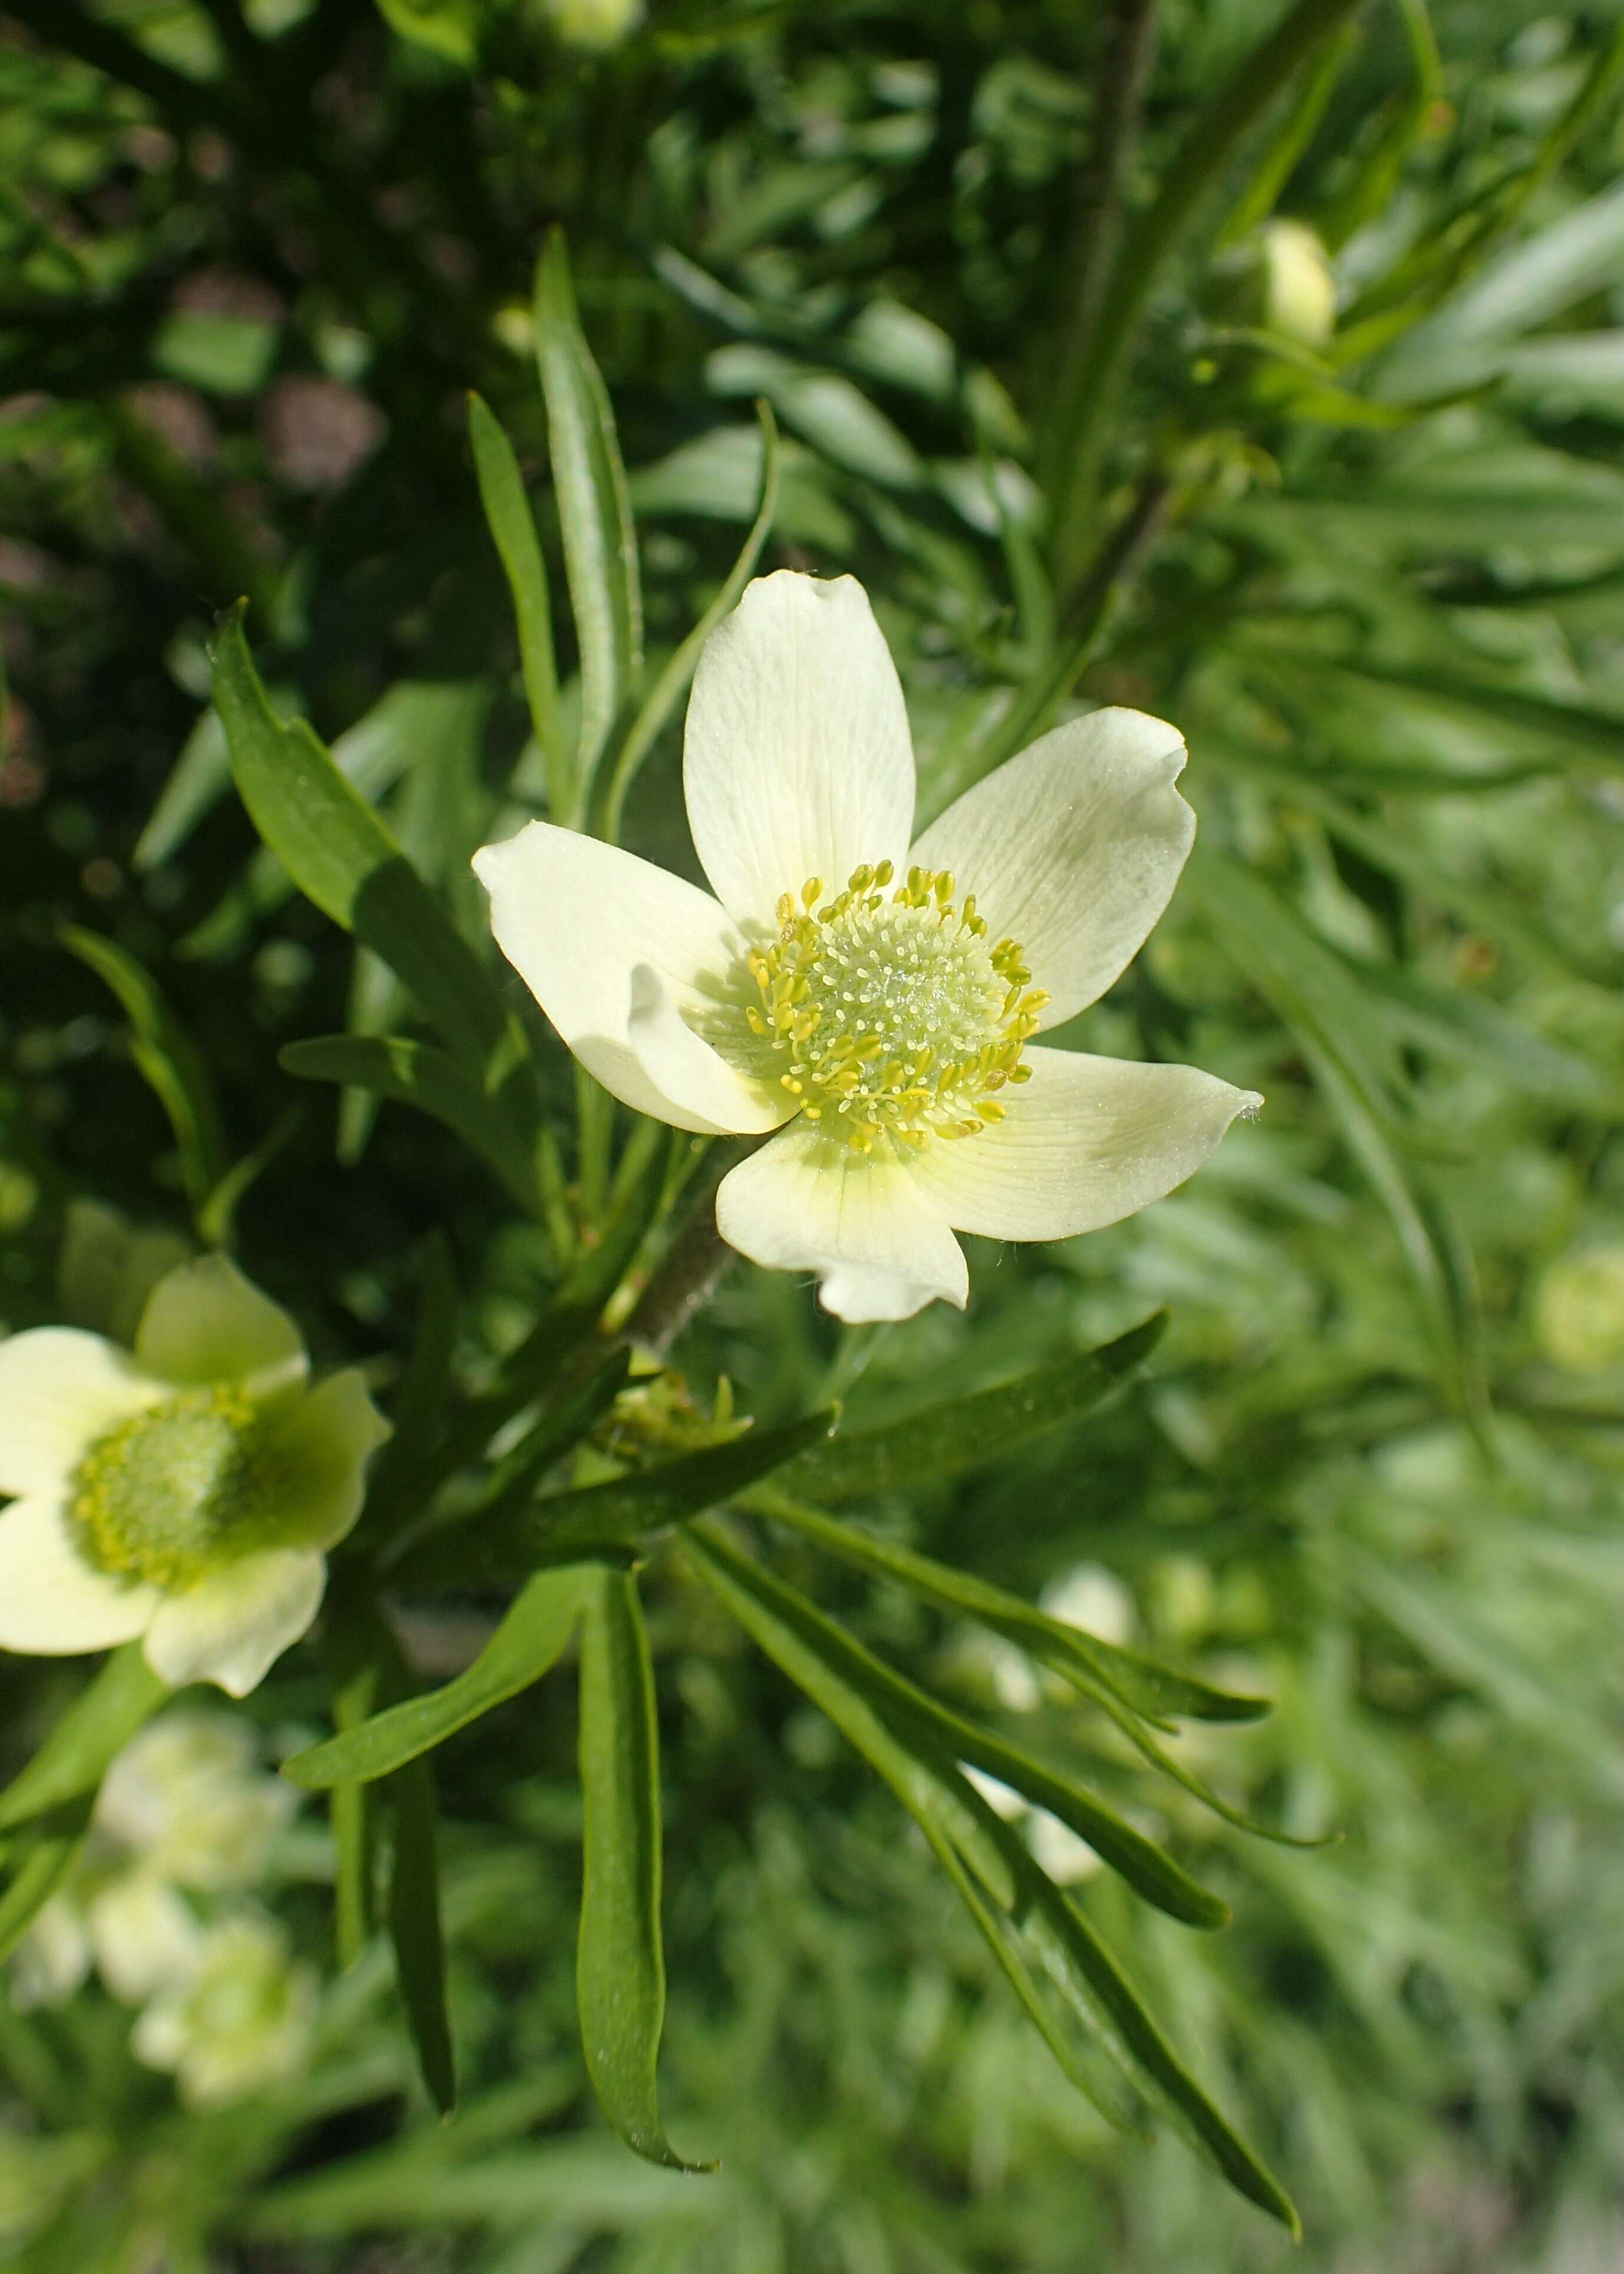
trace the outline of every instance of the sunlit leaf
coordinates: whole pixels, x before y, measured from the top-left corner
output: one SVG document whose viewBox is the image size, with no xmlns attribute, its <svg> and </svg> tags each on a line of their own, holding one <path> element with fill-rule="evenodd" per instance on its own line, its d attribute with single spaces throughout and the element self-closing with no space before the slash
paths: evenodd
<svg viewBox="0 0 1624 2274">
<path fill-rule="evenodd" d="M 550 236 L 538 270 L 533 312 L 537 351 L 549 425 L 549 444 L 582 674 L 582 706 L 575 773 L 577 795 L 583 799 L 616 717 L 631 698 L 642 665 L 643 617 L 637 545 L 615 425 L 606 390 L 579 322 L 564 237 L 556 230 Z"/>
</svg>

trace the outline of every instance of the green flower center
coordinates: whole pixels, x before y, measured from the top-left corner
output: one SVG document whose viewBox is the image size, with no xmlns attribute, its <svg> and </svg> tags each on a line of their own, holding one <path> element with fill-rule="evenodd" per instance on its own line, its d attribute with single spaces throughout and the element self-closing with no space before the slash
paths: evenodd
<svg viewBox="0 0 1624 2274">
<path fill-rule="evenodd" d="M 826 900 L 821 879 L 808 879 L 797 900 L 786 893 L 778 903 L 778 934 L 746 958 L 754 998 L 743 1004 L 748 1038 L 714 1036 L 746 1070 L 789 1091 L 808 1119 L 865 1155 L 885 1141 L 921 1150 L 931 1139 L 971 1136 L 1004 1116 L 996 1092 L 1030 1078 L 1021 1055 L 1048 996 L 1034 990 L 1018 944 L 1006 938 L 990 945 L 973 895 L 955 906 L 953 875 L 916 868 L 888 895 L 893 868 L 888 862 L 854 870 L 845 890 Z"/>
<path fill-rule="evenodd" d="M 282 1487 L 282 1465 L 262 1439 L 253 1405 L 241 1389 L 222 1385 L 180 1394 L 128 1417 L 94 1442 L 78 1466 L 70 1512 L 87 1554 L 99 1569 L 164 1586 L 187 1585 L 225 1561 L 274 1538 L 274 1514 Z"/>
</svg>

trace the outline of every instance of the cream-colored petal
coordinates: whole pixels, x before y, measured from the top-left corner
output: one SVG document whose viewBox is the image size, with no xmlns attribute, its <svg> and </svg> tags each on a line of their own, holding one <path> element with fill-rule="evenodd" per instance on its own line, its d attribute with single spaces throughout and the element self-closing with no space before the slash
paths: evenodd
<svg viewBox="0 0 1624 2274">
<path fill-rule="evenodd" d="M 963 1308 L 967 1299 L 967 1267 L 943 1213 L 921 1191 L 908 1164 L 863 1156 L 799 1120 L 730 1171 L 718 1190 L 717 1222 L 724 1240 L 765 1268 L 816 1272 L 823 1307 L 850 1323 L 906 1318 L 938 1297 Z"/>
<path fill-rule="evenodd" d="M 783 1091 L 748 1079 L 729 1064 L 684 1020 L 666 982 L 652 965 L 638 964 L 633 971 L 628 1038 L 640 1066 L 662 1096 L 691 1117 L 684 1126 L 736 1133 L 761 1133 L 780 1126 L 796 1109 L 796 1102 Z"/>
<path fill-rule="evenodd" d="M 737 918 L 770 924 L 778 898 L 815 876 L 837 891 L 860 862 L 903 862 L 911 829 L 915 778 L 907 718 L 896 669 L 862 588 L 850 576 L 827 581 L 782 570 L 748 584 L 738 607 L 711 635 L 698 662 L 687 719 L 684 770 L 688 818 L 700 860 L 719 899 Z"/>
<path fill-rule="evenodd" d="M 713 1005 L 739 968 L 746 945 L 722 907 L 710 896 L 654 864 L 575 832 L 536 821 L 507 841 L 481 848 L 472 864 L 491 897 L 493 935 L 568 1046 L 600 1083 L 626 1104 L 675 1126 L 710 1133 L 764 1126 L 758 1120 L 729 1123 L 665 1093 L 630 1040 L 634 970 L 644 964 L 658 975 L 677 1011 L 700 1012 Z M 718 1084 L 717 1103 L 732 1099 L 733 1088 Z"/>
<path fill-rule="evenodd" d="M 1012 1240 L 1048 1240 L 1096 1230 L 1136 1212 L 1182 1184 L 1207 1159 L 1237 1115 L 1257 1109 L 1263 1100 L 1192 1067 L 1130 1062 L 1033 1046 L 1025 1055 L 1033 1079 L 1001 1093 L 1007 1118 L 976 1134 L 951 1143 L 935 1141 L 920 1158 L 916 1175 L 922 1191 L 958 1231 Z"/>
<path fill-rule="evenodd" d="M 1021 945 L 1034 983 L 1051 997 L 1040 1024 L 1052 1028 L 1097 999 L 1129 963 L 1168 905 L 1194 836 L 1195 816 L 1173 786 L 1185 762 L 1185 744 L 1174 727 L 1131 709 L 1106 709 L 1056 728 L 966 793 L 923 832 L 909 857 L 924 867 L 952 871 L 960 894 L 974 893 L 992 939 L 1009 937 Z"/>
<path fill-rule="evenodd" d="M 251 1284 L 226 1256 L 215 1253 L 183 1264 L 160 1280 L 147 1302 L 136 1336 L 135 1352 L 140 1366 L 166 1382 L 191 1385 L 240 1381 L 258 1397 L 285 1389 L 304 1379 L 308 1364 L 300 1331 L 290 1315 Z"/>
<path fill-rule="evenodd" d="M 19 1499 L 0 1515 L 0 1648 L 25 1654 L 66 1655 L 102 1649 L 130 1639 L 145 1630 L 161 1600 L 156 1590 L 142 1584 L 127 1582 L 96 1570 L 78 1547 L 59 1496 L 39 1495 Z"/>
<path fill-rule="evenodd" d="M 58 1493 L 66 1483 L 90 1442 L 134 1412 L 158 1400 L 163 1394 L 124 1352 L 100 1336 L 71 1328 L 49 1327 L 26 1330 L 0 1340 L 0 1494 Z"/>
<path fill-rule="evenodd" d="M 338 1372 L 299 1400 L 276 1427 L 267 1444 L 268 1467 L 282 1481 L 282 1500 L 273 1517 L 278 1537 L 290 1546 L 327 1549 L 347 1535 L 360 1513 L 365 1490 L 365 1469 L 369 1457 L 391 1434 L 390 1426 L 372 1404 L 360 1371 L 352 1368 Z"/>
<path fill-rule="evenodd" d="M 145 1655 L 154 1673 L 172 1687 L 206 1680 L 240 1698 L 254 1689 L 280 1654 L 304 1634 L 318 1613 L 325 1585 L 324 1557 L 312 1549 L 289 1548 L 249 1555 L 203 1578 L 185 1592 L 164 1598 L 146 1635 Z"/>
</svg>

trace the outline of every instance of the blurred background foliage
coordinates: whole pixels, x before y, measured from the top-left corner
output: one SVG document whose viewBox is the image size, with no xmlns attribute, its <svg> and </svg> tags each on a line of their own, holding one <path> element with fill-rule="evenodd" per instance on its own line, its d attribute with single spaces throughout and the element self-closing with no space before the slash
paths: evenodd
<svg viewBox="0 0 1624 2274">
<path fill-rule="evenodd" d="M 206 1056 L 232 1157 L 259 1149 L 238 1214 L 245 1267 L 298 1314 L 321 1359 L 397 1377 L 416 1303 L 414 1255 L 431 1224 L 448 1229 L 462 1287 L 461 1362 L 473 1379 L 528 1327 L 545 1277 L 535 1231 L 438 1126 L 278 1065 L 299 1036 L 390 1025 L 395 982 L 292 892 L 237 802 L 206 704 L 215 612 L 244 593 L 267 683 L 309 716 L 475 937 L 473 846 L 545 807 L 500 567 L 478 511 L 463 397 L 477 388 L 514 435 L 562 589 L 528 296 L 549 226 L 568 232 L 582 317 L 614 402 L 657 659 L 708 604 L 756 514 L 764 399 L 785 438 L 768 564 L 852 571 L 868 584 L 903 671 L 932 809 L 1024 740 L 1058 702 L 1128 702 L 1174 718 L 1192 744 L 1198 857 L 1150 948 L 1071 1037 L 1087 1048 L 1192 1060 L 1268 1094 L 1196 1185 L 1109 1233 L 1051 1249 L 983 1250 L 968 1315 L 839 1330 L 789 1279 L 736 1272 L 674 1362 L 704 1398 L 724 1374 L 763 1421 L 846 1399 L 870 1417 L 997 1380 L 1171 1306 L 1150 1369 L 1105 1410 L 963 1481 L 875 1510 L 886 1532 L 1034 1599 L 1069 1573 L 1080 1616 L 1277 1705 L 1251 1730 L 1198 1730 L 1180 1752 L 1239 1805 L 1326 1848 L 1270 1846 L 1132 1773 L 1129 1758 L 1018 1653 L 898 1591 L 808 1564 L 821 1597 L 895 1661 L 1086 1765 L 1236 1904 L 1212 1939 L 1132 1904 L 1113 1880 L 1076 1879 L 1178 2044 L 1261 2144 L 1303 2210 L 1301 2264 L 1339 2274 L 1602 2274 L 1624 2258 L 1624 203 L 1617 7 L 1525 0 L 4 0 L 0 7 L 0 920 L 6 931 L 0 1219 L 5 1322 L 63 1316 L 59 1259 L 75 1202 L 187 1223 L 183 1163 L 132 1051 L 124 1009 L 62 947 L 64 921 L 112 937 L 157 975 Z M 55 2010 L 0 2007 L 0 2261 L 115 2270 L 481 2269 L 481 2274 L 1057 2274 L 1273 2267 L 1291 2248 L 1174 2144 L 1124 2145 L 1062 2083 L 891 1802 L 673 1569 L 650 1574 L 666 1787 L 667 2104 L 679 2141 L 723 2172 L 684 2180 L 640 2165 L 602 2127 L 582 2073 L 572 2009 L 579 1804 L 573 1701 L 559 1676 L 440 1756 L 452 2007 L 467 2086 L 462 2112 L 439 2127 L 412 2074 L 385 1960 L 335 1975 L 320 1810 L 306 1805 L 263 1895 L 327 1984 L 300 2074 L 235 2105 L 190 2111 L 130 2056 L 127 2012 L 94 1985 Z M 321 1733 L 314 1661 L 297 1653 L 250 1703 L 268 1758 Z M 677 734 L 656 747 L 628 815 L 636 848 L 682 865 Z M 4 1745 L 18 1762 L 72 1690 L 72 1670 L 8 1660 Z M 414 1656 L 442 1676 L 468 1653 L 445 1617 L 406 1628 Z M 1032 1826 L 1059 1876 L 1090 1861 Z"/>
</svg>

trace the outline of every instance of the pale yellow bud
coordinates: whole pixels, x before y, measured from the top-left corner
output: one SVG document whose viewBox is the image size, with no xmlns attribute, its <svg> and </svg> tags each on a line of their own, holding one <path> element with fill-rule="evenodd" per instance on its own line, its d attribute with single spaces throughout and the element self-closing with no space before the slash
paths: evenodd
<svg viewBox="0 0 1624 2274">
<path fill-rule="evenodd" d="M 1335 286 L 1326 250 L 1315 233 L 1302 223 L 1284 219 L 1270 222 L 1262 233 L 1264 320 L 1267 329 L 1311 347 L 1321 346 L 1333 336 L 1336 315 Z"/>
</svg>

